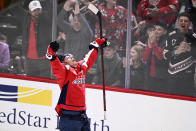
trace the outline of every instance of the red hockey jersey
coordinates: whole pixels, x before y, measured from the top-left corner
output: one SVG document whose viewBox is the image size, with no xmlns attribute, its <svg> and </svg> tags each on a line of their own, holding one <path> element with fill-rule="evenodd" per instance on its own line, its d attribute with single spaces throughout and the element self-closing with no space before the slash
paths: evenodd
<svg viewBox="0 0 196 131">
<path fill-rule="evenodd" d="M 85 96 L 85 77 L 87 72 L 94 63 L 94 62 L 97 57 L 97 51 L 96 49 L 92 49 L 86 55 L 84 59 L 78 62 L 77 67 L 76 69 L 66 64 L 62 64 L 59 60 L 58 58 L 57 58 L 49 63 L 51 63 L 52 70 L 54 75 L 57 79 L 57 83 L 59 84 L 61 91 L 60 95 L 59 100 L 55 109 L 59 116 L 61 116 L 61 113 L 62 109 L 77 111 L 82 111 L 86 109 Z"/>
</svg>

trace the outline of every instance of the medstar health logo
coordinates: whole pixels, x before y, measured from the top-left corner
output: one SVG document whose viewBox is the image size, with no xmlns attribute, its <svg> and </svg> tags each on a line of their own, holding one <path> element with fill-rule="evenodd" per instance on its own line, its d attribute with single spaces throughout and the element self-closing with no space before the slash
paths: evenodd
<svg viewBox="0 0 196 131">
<path fill-rule="evenodd" d="M 34 88 L 24 87 L 17 86 L 5 85 L 0 84 L 0 101 L 6 101 L 15 102 L 24 103 L 40 105 L 48 106 L 52 106 L 52 90 L 46 90 Z"/>
</svg>

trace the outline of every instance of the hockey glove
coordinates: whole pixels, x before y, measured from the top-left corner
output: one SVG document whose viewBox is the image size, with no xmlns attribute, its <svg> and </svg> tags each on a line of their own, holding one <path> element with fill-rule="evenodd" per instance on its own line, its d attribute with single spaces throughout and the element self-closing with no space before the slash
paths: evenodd
<svg viewBox="0 0 196 131">
<path fill-rule="evenodd" d="M 50 60 L 52 60 L 56 58 L 55 53 L 56 55 L 56 51 L 58 51 L 59 47 L 59 42 L 58 44 L 55 40 L 54 42 L 51 42 L 47 49 L 46 58 Z"/>
<path fill-rule="evenodd" d="M 51 49 L 55 52 L 57 52 L 59 48 L 59 43 L 56 41 L 54 41 L 50 43 L 50 45 Z"/>
<path fill-rule="evenodd" d="M 97 38 L 96 40 L 90 43 L 89 47 L 90 51 L 92 48 L 98 49 L 100 47 L 106 47 L 107 45 L 107 39 L 106 38 L 102 38 L 101 40 L 101 38 Z"/>
</svg>

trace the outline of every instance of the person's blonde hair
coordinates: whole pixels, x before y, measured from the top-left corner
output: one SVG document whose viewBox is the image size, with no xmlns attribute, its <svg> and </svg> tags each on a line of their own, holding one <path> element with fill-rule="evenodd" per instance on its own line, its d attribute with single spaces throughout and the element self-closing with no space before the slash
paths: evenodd
<svg viewBox="0 0 196 131">
<path fill-rule="evenodd" d="M 144 48 L 140 45 L 135 45 L 130 48 L 134 50 L 137 52 L 138 56 L 138 57 L 133 63 L 133 68 L 137 68 L 141 65 L 142 61 L 142 56 Z"/>
</svg>

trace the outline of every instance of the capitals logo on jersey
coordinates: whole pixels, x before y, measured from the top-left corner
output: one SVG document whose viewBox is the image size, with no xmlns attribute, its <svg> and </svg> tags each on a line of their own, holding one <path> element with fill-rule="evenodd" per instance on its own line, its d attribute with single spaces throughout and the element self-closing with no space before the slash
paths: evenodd
<svg viewBox="0 0 196 131">
<path fill-rule="evenodd" d="M 71 83 L 74 84 L 81 84 L 85 83 L 85 79 L 76 79 Z"/>
<path fill-rule="evenodd" d="M 83 74 L 83 71 L 80 71 L 82 72 L 78 74 L 76 78 L 72 83 L 73 84 L 82 84 L 83 85 L 85 82 L 85 78 Z M 82 86 L 82 87 L 83 87 L 84 86 Z"/>
</svg>

